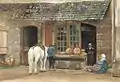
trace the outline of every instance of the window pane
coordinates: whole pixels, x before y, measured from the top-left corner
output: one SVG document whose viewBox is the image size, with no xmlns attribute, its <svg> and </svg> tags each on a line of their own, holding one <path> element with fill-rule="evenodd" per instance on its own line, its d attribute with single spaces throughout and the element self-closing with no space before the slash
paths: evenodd
<svg viewBox="0 0 120 82">
<path fill-rule="evenodd" d="M 70 25 L 70 43 L 72 47 L 77 41 L 79 44 L 79 35 L 80 37 L 79 32 L 79 28 L 76 28 L 78 27 L 74 24 L 72 25 Z"/>
<path fill-rule="evenodd" d="M 68 26 L 68 25 L 63 24 L 61 22 L 61 24 L 55 27 L 56 29 L 56 33 L 55 31 L 56 35 L 55 40 L 56 38 L 55 42 L 57 46 L 57 49 L 61 52 L 65 52 L 67 47 L 67 44 L 70 44 L 70 46 L 74 46 L 74 45 L 77 41 L 79 44 L 79 39 L 80 35 L 79 34 L 80 31 L 79 26 L 78 28 L 76 24 L 73 24 L 69 25 L 70 26 L 68 28 L 64 26 Z M 67 41 L 68 40 L 70 41 Z M 68 43 L 69 42 L 71 43 Z"/>
<path fill-rule="evenodd" d="M 57 37 L 56 37 L 56 41 L 57 49 L 62 52 L 64 52 L 67 44 L 66 43 L 66 35 L 67 37 L 66 32 L 66 27 L 61 24 L 61 27 L 59 24 L 59 29 L 56 30 L 57 34 L 56 32 L 56 36 L 59 36 Z M 56 28 L 58 28 L 57 26 Z"/>
</svg>

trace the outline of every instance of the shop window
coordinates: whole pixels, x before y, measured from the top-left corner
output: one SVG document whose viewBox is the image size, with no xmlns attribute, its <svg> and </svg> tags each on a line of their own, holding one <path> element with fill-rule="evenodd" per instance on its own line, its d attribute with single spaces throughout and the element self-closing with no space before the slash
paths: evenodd
<svg viewBox="0 0 120 82">
<path fill-rule="evenodd" d="M 61 51 L 59 52 L 64 52 L 66 49 L 66 42 L 67 44 L 66 40 L 67 42 L 66 37 L 67 35 L 66 30 L 67 32 L 66 28 L 62 27 L 61 27 L 57 28 L 56 32 L 57 30 L 56 37 L 57 41 L 56 39 L 57 43 L 57 50 Z"/>
<path fill-rule="evenodd" d="M 81 37 L 80 32 L 80 24 L 79 26 L 75 23 L 76 24 L 71 23 L 73 24 L 62 24 L 55 27 L 56 31 L 55 29 L 56 36 L 55 34 L 55 42 L 57 47 L 57 51 L 60 52 L 64 52 L 65 53 L 67 48 L 73 46 L 77 43 L 79 44 L 80 42 L 80 35 Z"/>
<path fill-rule="evenodd" d="M 71 24 L 69 29 L 70 31 L 69 37 L 70 35 L 69 39 L 70 38 L 69 42 L 70 40 L 70 46 L 74 45 L 75 43 L 79 43 L 79 39 L 80 35 L 79 34 L 79 29 L 81 28 L 77 28 L 77 26 L 73 24 L 72 26 Z"/>
</svg>

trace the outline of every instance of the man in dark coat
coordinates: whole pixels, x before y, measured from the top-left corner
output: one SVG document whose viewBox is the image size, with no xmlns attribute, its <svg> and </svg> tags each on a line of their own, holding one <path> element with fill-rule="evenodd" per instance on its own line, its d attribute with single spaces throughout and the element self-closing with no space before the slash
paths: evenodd
<svg viewBox="0 0 120 82">
<path fill-rule="evenodd" d="M 54 68 L 55 61 L 54 56 L 55 58 L 55 50 L 53 46 L 51 45 L 50 45 L 47 52 L 48 54 L 49 64 L 49 68 L 51 68 L 49 69 Z"/>
</svg>

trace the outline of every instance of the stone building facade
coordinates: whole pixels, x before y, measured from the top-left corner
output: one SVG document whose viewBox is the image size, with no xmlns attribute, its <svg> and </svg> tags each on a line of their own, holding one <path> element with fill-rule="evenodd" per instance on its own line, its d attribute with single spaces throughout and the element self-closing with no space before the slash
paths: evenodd
<svg viewBox="0 0 120 82">
<path fill-rule="evenodd" d="M 60 4 L 46 3 L 21 3 L 13 4 L 15 3 L 9 4 L 3 4 L 5 3 L 0 4 L 0 12 L 1 10 L 0 17 L 0 27 L 4 28 L 7 32 L 7 38 L 6 47 L 7 49 L 6 54 L 8 55 L 12 55 L 16 58 L 17 62 L 17 64 L 21 62 L 22 63 L 27 62 L 27 58 L 26 53 L 28 49 L 23 45 L 28 45 L 23 43 L 25 38 L 23 37 L 24 35 L 23 31 L 22 31 L 25 26 L 25 28 L 30 27 L 37 27 L 37 43 L 42 42 L 43 44 L 48 46 L 48 44 L 54 44 L 56 40 L 55 41 L 55 36 L 52 31 L 56 32 L 55 28 L 50 29 L 49 30 L 50 26 L 53 27 L 59 22 L 62 22 L 62 24 L 69 25 L 69 23 L 75 23 L 80 25 L 83 24 L 97 28 L 96 29 L 95 38 L 95 42 L 96 42 L 94 46 L 96 47 L 96 59 L 99 54 L 104 53 L 106 54 L 109 62 L 111 62 L 111 50 L 112 48 L 111 43 L 112 39 L 111 30 L 111 17 L 110 2 L 108 1 L 91 1 L 93 2 L 87 1 L 82 1 L 84 2 L 76 3 L 71 2 L 69 3 L 61 3 L 64 5 L 62 6 L 58 5 Z M 51 10 L 45 6 L 43 7 L 44 13 L 37 12 L 37 8 L 38 10 L 41 5 L 42 8 L 42 5 L 47 5 L 51 7 Z M 71 8 L 72 9 L 73 8 L 73 10 L 67 12 L 63 10 L 64 11 L 60 11 L 56 9 L 59 6 L 59 8 L 58 9 L 63 7 L 64 10 L 66 4 L 69 6 L 66 6 L 66 10 Z M 53 34 L 54 35 L 50 37 L 52 38 L 51 40 L 46 38 L 46 35 Z M 79 11 L 74 11 L 76 8 L 75 9 L 73 6 L 77 4 L 80 6 L 78 7 L 77 7 Z M 62 14 L 56 14 L 56 12 L 60 12 Z M 79 43 L 81 46 L 82 48 L 82 44 L 81 41 Z M 98 10 L 99 8 L 101 6 L 101 10 Z M 46 13 L 46 11 L 49 11 L 49 13 Z M 65 13 L 71 13 L 69 14 L 65 15 L 67 14 Z M 77 15 L 77 16 L 75 15 L 76 13 Z M 53 11 L 55 12 L 50 12 Z M 82 40 L 81 38 L 79 39 Z M 66 23 L 67 20 L 67 24 Z"/>
</svg>

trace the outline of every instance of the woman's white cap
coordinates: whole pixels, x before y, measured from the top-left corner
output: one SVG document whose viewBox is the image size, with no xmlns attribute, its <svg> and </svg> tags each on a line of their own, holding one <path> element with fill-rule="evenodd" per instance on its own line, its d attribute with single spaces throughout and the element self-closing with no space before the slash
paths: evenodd
<svg viewBox="0 0 120 82">
<path fill-rule="evenodd" d="M 90 43 L 87 45 L 92 46 L 92 44 Z"/>
</svg>

